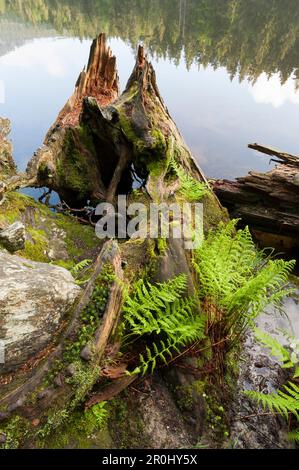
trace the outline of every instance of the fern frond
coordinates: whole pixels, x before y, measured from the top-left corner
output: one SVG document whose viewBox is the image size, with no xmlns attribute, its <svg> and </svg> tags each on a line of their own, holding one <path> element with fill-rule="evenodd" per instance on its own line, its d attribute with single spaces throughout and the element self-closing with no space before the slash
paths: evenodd
<svg viewBox="0 0 299 470">
<path fill-rule="evenodd" d="M 181 275 L 167 282 L 157 284 L 156 286 L 142 280 L 138 281 L 135 286 L 135 290 L 133 296 L 127 298 L 123 310 L 123 315 L 125 322 L 129 327 L 132 335 L 140 336 L 155 332 L 159 334 L 162 328 L 163 320 L 167 320 L 171 315 L 171 311 L 167 318 L 164 313 L 169 305 L 179 300 L 186 289 L 187 283 L 187 279 L 186 275 Z M 189 300 L 181 306 L 181 310 L 178 310 L 178 315 L 182 315 L 182 309 L 187 306 Z"/>
<path fill-rule="evenodd" d="M 255 336 L 257 340 L 270 350 L 272 356 L 282 362 L 284 368 L 290 368 L 294 366 L 292 361 L 290 352 L 275 339 L 270 335 L 257 328 L 255 330 Z"/>
<path fill-rule="evenodd" d="M 126 300 L 123 310 L 123 316 L 128 333 L 127 337 L 132 337 L 136 339 L 146 336 L 151 340 L 151 345 L 146 347 L 144 352 L 140 355 L 139 365 L 132 374 L 141 373 L 144 375 L 149 372 L 153 373 L 157 365 L 158 361 L 167 364 L 175 352 L 179 353 L 182 348 L 189 344 L 202 340 L 205 336 L 205 330 L 206 320 L 205 316 L 196 311 L 197 304 L 193 298 L 186 298 L 182 296 L 186 290 L 187 284 L 187 279 L 186 275 L 181 275 L 164 283 L 160 283 L 153 285 L 142 280 L 138 281 L 135 287 L 134 294 Z M 157 336 L 157 341 L 152 338 Z"/>
<path fill-rule="evenodd" d="M 288 385 L 284 385 L 282 390 L 280 390 L 277 392 L 269 394 L 264 394 L 259 392 L 253 391 L 248 391 L 244 392 L 247 396 L 258 403 L 264 409 L 268 409 L 272 412 L 277 412 L 287 418 L 290 413 L 293 414 L 299 421 L 299 386 L 289 381 Z"/>
<path fill-rule="evenodd" d="M 276 308 L 280 308 L 283 298 L 294 291 L 288 287 L 288 278 L 295 265 L 295 261 L 271 260 L 256 249 L 248 227 L 242 230 L 236 230 L 237 219 L 227 224 L 220 224 L 218 229 L 210 233 L 202 245 L 195 253 L 194 266 L 200 282 L 200 295 L 202 299 L 206 299 L 224 313 L 223 319 L 231 333 L 237 336 L 249 325 L 254 325 L 254 321 L 267 305 L 271 304 Z"/>
<path fill-rule="evenodd" d="M 149 369 L 153 373 L 157 365 L 158 361 L 163 362 L 166 366 L 173 357 L 175 352 L 179 354 L 182 346 L 186 346 L 190 341 L 190 337 L 188 338 L 184 335 L 176 340 L 175 339 L 167 338 L 166 341 L 161 340 L 158 344 L 153 342 L 153 353 L 150 348 L 146 347 L 146 358 L 141 353 L 140 358 L 140 364 L 138 368 L 138 372 L 145 376 Z M 200 331 L 196 331 L 198 332 L 193 332 L 192 339 L 194 341 L 204 339 Z"/>
<path fill-rule="evenodd" d="M 209 190 L 206 184 L 197 180 L 191 176 L 178 164 L 174 158 L 171 158 L 170 166 L 179 179 L 181 184 L 180 192 L 191 202 L 200 201 L 209 191 Z"/>
<path fill-rule="evenodd" d="M 299 443 L 299 429 L 294 430 L 296 431 L 290 432 L 288 434 L 289 441 L 290 440 L 294 442 Z"/>
<path fill-rule="evenodd" d="M 92 262 L 92 260 L 90 259 L 84 259 L 76 265 L 71 269 L 71 272 L 74 278 L 76 278 L 82 270 L 88 267 Z"/>
</svg>

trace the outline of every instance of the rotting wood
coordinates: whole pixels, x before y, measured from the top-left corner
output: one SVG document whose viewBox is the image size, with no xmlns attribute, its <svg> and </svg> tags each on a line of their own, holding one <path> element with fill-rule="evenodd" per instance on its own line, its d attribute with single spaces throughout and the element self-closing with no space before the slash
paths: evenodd
<svg viewBox="0 0 299 470">
<path fill-rule="evenodd" d="M 119 267 L 119 264 L 114 261 L 116 257 L 121 266 L 117 242 L 111 240 L 105 243 L 95 263 L 93 274 L 82 294 L 81 298 L 72 315 L 71 321 L 68 327 L 60 339 L 60 341 L 53 352 L 46 358 L 45 362 L 30 372 L 25 383 L 2 396 L 0 400 L 0 406 L 12 407 L 16 406 L 20 409 L 25 406 L 26 397 L 40 386 L 42 381 L 50 370 L 55 360 L 59 358 L 63 351 L 64 341 L 73 338 L 77 333 L 79 325 L 79 317 L 81 313 L 88 304 L 91 298 L 96 280 L 102 271 L 107 262 Z M 96 341 L 101 341 L 101 344 L 106 344 L 109 337 L 109 333 L 106 327 L 104 331 L 105 337 L 105 341 L 102 342 L 99 335 Z M 110 303 L 108 301 L 108 305 L 104 314 L 104 318 L 108 318 L 111 323 L 111 317 L 108 311 Z M 51 400 L 53 400 L 57 394 L 61 394 L 61 390 L 58 390 L 51 395 Z M 39 409 L 43 408 L 40 402 Z M 117 274 L 121 275 L 119 269 Z M 98 361 L 100 361 L 100 357 L 97 357 Z"/>
<path fill-rule="evenodd" d="M 174 155 L 187 172 L 200 181 L 208 183 L 171 117 L 158 89 L 155 71 L 152 65 L 148 60 L 143 47 L 139 47 L 136 63 L 123 94 L 119 96 L 118 76 L 115 59 L 105 40 L 105 35 L 101 34 L 93 43 L 87 68 L 81 73 L 74 92 L 47 133 L 43 146 L 34 155 L 27 167 L 25 174 L 20 174 L 6 182 L 6 186 L 1 189 L 2 193 L 18 188 L 29 187 L 47 187 L 59 193 L 62 200 L 73 206 L 78 207 L 85 205 L 88 200 L 113 202 L 118 193 L 125 194 L 132 189 L 134 176 L 147 181 L 147 189 L 153 200 L 166 200 L 172 192 L 178 190 L 180 186 L 167 181 L 166 177 L 169 160 Z M 157 175 L 158 166 L 160 170 Z"/>
<path fill-rule="evenodd" d="M 85 360 L 90 360 L 95 357 L 98 363 L 103 356 L 110 336 L 115 326 L 118 322 L 119 316 L 122 308 L 124 296 L 123 293 L 123 272 L 121 264 L 121 259 L 119 251 L 115 250 L 109 260 L 113 268 L 115 275 L 115 279 L 111 288 L 107 306 L 102 322 L 95 334 L 94 340 L 87 345 L 85 347 L 81 353 L 81 357 Z"/>
<path fill-rule="evenodd" d="M 290 164 L 291 165 L 298 166 L 299 168 L 299 156 L 286 153 L 274 148 L 258 144 L 259 143 L 255 143 L 253 144 L 249 144 L 248 147 L 261 153 L 274 157 L 278 158 L 278 163 Z"/>
<path fill-rule="evenodd" d="M 242 219 L 243 223 L 247 224 L 258 234 L 265 232 L 276 236 L 276 247 L 283 249 L 292 245 L 294 249 L 298 246 L 299 222 L 299 157 L 259 144 L 249 144 L 249 148 L 276 158 L 277 166 L 266 173 L 250 171 L 247 176 L 238 178 L 234 181 L 224 180 L 218 180 L 213 183 L 213 189 L 223 205 L 227 207 L 233 217 Z M 289 243 L 292 238 L 293 242 Z"/>
<path fill-rule="evenodd" d="M 130 376 L 127 376 L 123 378 L 116 380 L 110 384 L 98 393 L 94 394 L 85 404 L 85 409 L 88 409 L 95 405 L 104 401 L 110 400 L 121 393 L 124 390 L 130 386 L 138 377 L 138 375 L 134 375 Z"/>
<path fill-rule="evenodd" d="M 77 81 L 74 93 L 69 99 L 59 114 L 53 126 L 47 135 L 46 140 L 51 136 L 52 129 L 58 126 L 64 127 L 69 126 L 75 127 L 79 122 L 80 113 L 82 112 L 83 101 L 85 97 L 91 97 L 95 98 L 99 106 L 103 107 L 107 106 L 112 102 L 116 100 L 119 94 L 119 82 L 118 73 L 116 67 L 116 58 L 112 53 L 111 49 L 106 44 L 106 38 L 103 32 L 92 43 L 87 69 L 84 68 Z"/>
</svg>

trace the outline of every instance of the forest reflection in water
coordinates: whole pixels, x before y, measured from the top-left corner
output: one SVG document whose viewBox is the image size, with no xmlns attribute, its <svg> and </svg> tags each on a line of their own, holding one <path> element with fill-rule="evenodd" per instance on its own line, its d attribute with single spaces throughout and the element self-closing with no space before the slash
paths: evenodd
<svg viewBox="0 0 299 470">
<path fill-rule="evenodd" d="M 143 41 L 154 62 L 162 94 L 193 152 L 209 176 L 238 176 L 253 168 L 265 170 L 269 162 L 247 150 L 245 145 L 254 140 L 280 147 L 289 152 L 298 153 L 298 112 L 299 96 L 297 92 L 299 72 L 299 8 L 297 0 L 150 0 L 22 0 L 0 0 L 0 77 L 6 85 L 6 103 L 0 106 L 0 114 L 5 114 L 13 120 L 14 126 L 13 138 L 18 162 L 22 166 L 30 155 L 73 88 L 78 73 L 85 63 L 90 40 L 102 31 L 107 33 L 119 62 L 120 75 L 124 84 L 130 72 L 137 44 Z M 24 113 L 32 105 L 32 119 L 28 122 Z M 23 89 L 16 81 L 17 70 L 22 75 Z M 26 54 L 36 59 L 25 66 Z M 42 62 L 44 70 L 37 70 Z M 28 97 L 22 96 L 25 88 Z M 30 45 L 28 40 L 36 40 Z"/>
<path fill-rule="evenodd" d="M 130 43 L 134 49 L 142 39 L 151 53 L 163 58 L 168 57 L 178 64 L 183 51 L 188 68 L 194 63 L 226 68 L 232 78 L 237 74 L 242 78 L 248 77 L 255 81 L 263 71 L 268 75 L 278 72 L 283 82 L 293 75 L 299 78 L 299 8 L 297 0 L 215 0 L 142 0 L 136 1 L 126 0 L 54 0 L 0 0 L 0 13 L 3 18 L 18 18 L 34 26 L 43 25 L 47 28 L 52 28 L 62 35 L 69 35 L 81 38 L 93 38 L 102 30 L 112 37 L 117 37 Z"/>
</svg>

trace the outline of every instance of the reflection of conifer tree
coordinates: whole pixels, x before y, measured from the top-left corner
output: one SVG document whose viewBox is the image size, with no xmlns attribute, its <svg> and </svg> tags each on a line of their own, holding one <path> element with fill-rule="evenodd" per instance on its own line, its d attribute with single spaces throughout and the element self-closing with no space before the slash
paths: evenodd
<svg viewBox="0 0 299 470">
<path fill-rule="evenodd" d="M 179 26 L 182 38 L 184 39 L 185 38 L 186 20 L 187 4 L 187 0 L 180 0 L 179 13 Z"/>
<path fill-rule="evenodd" d="M 299 0 L 150 0 L 65 0 L 0 0 L 0 14 L 17 16 L 34 25 L 46 24 L 56 29 L 60 33 L 92 38 L 102 30 L 112 37 L 118 37 L 128 42 L 135 48 L 141 39 L 150 52 L 157 57 L 169 57 L 177 64 L 184 52 L 187 67 L 194 63 L 215 67 L 225 67 L 232 78 L 238 75 L 241 81 L 246 77 L 254 82 L 263 71 L 269 76 L 279 72 L 282 83 L 294 74 L 298 79 L 299 59 Z"/>
</svg>

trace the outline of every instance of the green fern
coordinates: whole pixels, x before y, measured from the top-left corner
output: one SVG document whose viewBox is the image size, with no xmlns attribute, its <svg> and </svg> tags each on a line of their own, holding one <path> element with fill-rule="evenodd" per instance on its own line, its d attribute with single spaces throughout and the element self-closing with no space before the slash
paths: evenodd
<svg viewBox="0 0 299 470">
<path fill-rule="evenodd" d="M 78 277 L 81 272 L 82 271 L 89 266 L 92 262 L 92 260 L 88 259 L 84 259 L 72 268 L 71 271 L 72 274 L 75 279 Z"/>
<path fill-rule="evenodd" d="M 153 351 L 148 347 L 146 347 L 146 354 L 140 354 L 140 365 L 134 370 L 133 374 L 137 374 L 141 373 L 144 377 L 149 370 L 152 374 L 156 367 L 158 360 L 163 361 L 167 365 L 169 361 L 173 356 L 173 350 L 179 351 L 171 340 L 167 338 L 166 343 L 162 339 L 158 347 L 156 343 L 152 343 Z"/>
<path fill-rule="evenodd" d="M 282 363 L 282 368 L 290 368 L 295 367 L 299 360 L 295 354 L 295 356 L 287 349 L 278 342 L 278 341 L 268 334 L 257 328 L 255 331 L 255 336 L 258 341 L 271 351 L 271 355 Z"/>
<path fill-rule="evenodd" d="M 244 391 L 245 394 L 254 401 L 261 405 L 263 409 L 268 409 L 272 412 L 276 412 L 288 419 L 290 414 L 294 415 L 299 421 L 299 387 L 297 384 L 290 381 L 279 390 L 276 393 L 266 394 L 254 391 Z M 298 340 L 287 333 L 284 334 L 291 342 L 289 350 L 269 335 L 258 329 L 257 329 L 255 334 L 258 340 L 265 346 L 270 349 L 273 356 L 282 362 L 282 368 L 295 368 L 293 379 L 296 379 L 299 374 L 299 358 L 296 353 L 299 351 L 299 344 Z M 299 429 L 298 429 L 288 434 L 289 439 L 295 441 L 299 442 Z"/>
<path fill-rule="evenodd" d="M 207 300 L 219 310 L 222 314 L 226 332 L 238 336 L 249 326 L 254 326 L 254 321 L 267 305 L 271 304 L 280 309 L 282 299 L 294 291 L 288 287 L 288 278 L 295 265 L 295 261 L 273 260 L 265 257 L 265 253 L 257 251 L 248 228 L 237 231 L 236 227 L 237 221 L 235 220 L 226 225 L 222 223 L 215 232 L 211 232 L 200 248 L 195 253 L 194 265 L 200 281 L 200 289 L 199 293 L 202 300 Z"/>
<path fill-rule="evenodd" d="M 282 415 L 288 418 L 289 414 L 293 414 L 299 421 L 299 386 L 292 382 L 288 382 L 288 385 L 284 385 L 283 389 L 271 394 L 264 394 L 259 392 L 253 391 L 248 391 L 244 392 L 247 396 L 258 403 L 264 409 L 268 409 L 272 412 L 277 412 Z"/>
<path fill-rule="evenodd" d="M 187 173 L 176 161 L 173 157 L 170 163 L 170 167 L 174 172 L 179 179 L 181 184 L 180 192 L 184 196 L 191 202 L 200 201 L 209 191 L 209 190 L 206 184 L 198 181 Z"/>
<path fill-rule="evenodd" d="M 296 430 L 292 432 L 288 433 L 288 436 L 289 440 L 290 440 L 294 442 L 299 443 L 299 429 Z"/>
<path fill-rule="evenodd" d="M 85 411 L 85 415 L 84 416 L 86 420 L 93 423 L 95 429 L 102 429 L 106 423 L 109 416 L 109 412 L 106 407 L 107 403 L 106 401 L 100 403 L 95 405 L 89 409 Z"/>
<path fill-rule="evenodd" d="M 165 283 L 153 285 L 148 282 L 141 280 L 137 282 L 134 293 L 132 297 L 128 297 L 123 310 L 123 315 L 126 329 L 128 333 L 125 339 L 131 338 L 136 339 L 146 336 L 151 340 L 151 345 L 146 347 L 145 353 L 140 354 L 140 364 L 133 372 L 133 374 L 140 373 L 144 376 L 149 370 L 152 374 L 159 360 L 167 364 L 175 352 L 179 353 L 182 348 L 186 346 L 202 339 L 205 337 L 205 317 L 195 313 L 196 302 L 192 299 L 182 297 L 187 285 L 187 276 L 181 275 Z"/>
<path fill-rule="evenodd" d="M 134 293 L 132 297 L 128 297 L 123 309 L 124 319 L 130 330 L 130 334 L 140 336 L 154 332 L 159 334 L 161 330 L 161 326 L 159 326 L 159 322 L 163 317 L 168 305 L 180 299 L 186 289 L 187 283 L 187 277 L 183 274 L 174 279 L 162 284 L 153 285 L 148 282 L 140 280 L 136 283 Z"/>
</svg>

